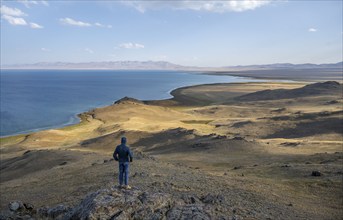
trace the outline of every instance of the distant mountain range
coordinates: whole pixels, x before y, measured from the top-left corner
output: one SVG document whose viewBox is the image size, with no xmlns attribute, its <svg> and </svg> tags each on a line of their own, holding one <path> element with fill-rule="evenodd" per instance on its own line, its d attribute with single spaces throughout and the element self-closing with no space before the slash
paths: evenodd
<svg viewBox="0 0 343 220">
<path fill-rule="evenodd" d="M 3 69 L 102 69 L 125 70 L 178 70 L 201 71 L 208 71 L 215 70 L 213 71 L 224 70 L 252 70 L 275 69 L 306 69 L 329 68 L 343 68 L 343 62 L 341 62 L 330 64 L 310 64 L 312 63 L 301 64 L 281 63 L 261 65 L 234 66 L 218 67 L 201 67 L 185 66 L 179 65 L 164 61 L 110 61 L 108 62 L 85 62 L 81 63 L 59 62 L 43 62 L 32 64 L 4 65 L 0 67 Z"/>
<path fill-rule="evenodd" d="M 343 66 L 343 62 L 337 62 L 339 63 L 325 64 L 313 64 L 309 63 L 301 64 L 281 63 L 271 64 L 261 65 L 257 65 L 237 66 L 229 66 L 223 68 L 229 68 L 241 69 L 239 68 L 246 69 L 307 69 L 326 68 L 342 68 Z"/>
<path fill-rule="evenodd" d="M 161 61 L 110 61 L 108 62 L 85 62 L 81 63 L 59 62 L 43 62 L 32 64 L 28 64 L 12 65 L 2 66 L 3 69 L 103 69 L 126 70 L 190 70 L 197 69 L 197 67 L 188 67 L 175 64 L 169 62 Z"/>
</svg>

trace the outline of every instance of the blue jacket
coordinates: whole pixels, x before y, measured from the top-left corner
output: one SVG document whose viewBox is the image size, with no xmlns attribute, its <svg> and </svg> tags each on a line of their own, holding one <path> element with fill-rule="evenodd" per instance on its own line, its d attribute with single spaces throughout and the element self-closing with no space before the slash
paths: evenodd
<svg viewBox="0 0 343 220">
<path fill-rule="evenodd" d="M 116 148 L 113 154 L 113 158 L 117 161 L 122 162 L 132 162 L 133 158 L 133 155 L 128 146 L 126 146 L 126 139 L 122 138 L 122 143 L 116 147 Z"/>
</svg>

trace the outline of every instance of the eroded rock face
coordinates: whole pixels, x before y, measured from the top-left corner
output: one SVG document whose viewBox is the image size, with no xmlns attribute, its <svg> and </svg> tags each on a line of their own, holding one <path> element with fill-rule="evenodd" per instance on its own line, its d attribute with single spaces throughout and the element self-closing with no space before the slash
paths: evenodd
<svg viewBox="0 0 343 220">
<path fill-rule="evenodd" d="M 133 219 L 141 217 L 144 217 L 148 219 L 161 219 L 172 204 L 172 200 L 170 194 L 156 193 L 145 193 L 135 189 L 133 190 L 127 190 L 114 188 L 108 189 L 100 190 L 87 196 L 74 210 L 69 219 Z"/>
<path fill-rule="evenodd" d="M 224 202 L 220 196 L 209 194 L 200 199 L 195 195 L 184 195 L 179 198 L 174 198 L 171 194 L 156 192 L 144 192 L 138 189 L 133 189 L 129 190 L 113 187 L 108 189 L 103 189 L 90 194 L 83 199 L 80 204 L 73 208 L 61 204 L 55 207 L 50 208 L 46 207 L 35 209 L 31 205 L 28 210 L 21 201 L 12 202 L 9 206 L 9 210 L 6 215 L 1 215 L 1 219 L 50 219 L 77 220 L 82 219 L 86 220 L 107 219 L 115 219 L 119 220 L 136 219 L 202 219 L 204 220 L 216 218 L 218 217 L 215 210 L 219 210 L 213 206 Z M 224 216 L 220 219 L 226 219 Z"/>
</svg>

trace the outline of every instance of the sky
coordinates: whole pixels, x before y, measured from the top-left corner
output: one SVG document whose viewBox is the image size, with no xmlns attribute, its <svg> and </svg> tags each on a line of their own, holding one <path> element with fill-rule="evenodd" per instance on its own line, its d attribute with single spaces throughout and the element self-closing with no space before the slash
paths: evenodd
<svg viewBox="0 0 343 220">
<path fill-rule="evenodd" d="M 176 1 L 70 1 L 52 0 L 40 1 L 16 0 L 6 1 L 1 0 L 1 65 L 26 64 L 41 62 L 92 62 L 129 60 L 134 61 L 165 61 L 188 66 L 214 67 L 279 63 L 334 63 L 343 61 L 342 49 L 343 33 L 342 27 L 343 14 L 343 1 L 297 0 L 279 1 L 281 0 L 199 1 L 184 0 Z"/>
</svg>

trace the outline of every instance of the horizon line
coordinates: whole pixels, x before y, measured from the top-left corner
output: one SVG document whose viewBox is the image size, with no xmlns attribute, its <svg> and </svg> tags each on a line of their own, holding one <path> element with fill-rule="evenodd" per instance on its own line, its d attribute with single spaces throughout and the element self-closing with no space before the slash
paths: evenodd
<svg viewBox="0 0 343 220">
<path fill-rule="evenodd" d="M 277 65 L 286 65 L 284 64 L 291 65 L 326 65 L 343 63 L 343 59 L 342 61 L 326 63 L 309 63 L 311 62 L 303 63 L 281 62 L 272 63 L 254 64 L 240 64 L 221 66 L 193 66 L 183 65 L 175 63 L 169 61 L 157 60 L 156 61 L 152 60 L 146 60 L 142 61 L 136 60 L 117 60 L 113 61 L 94 61 L 82 62 L 58 61 L 54 61 L 50 62 L 46 61 L 42 61 L 33 63 L 27 63 L 5 64 L 0 64 L 0 68 L 6 67 L 27 66 L 31 66 L 43 64 L 52 65 L 60 63 L 63 64 L 89 64 L 93 63 L 95 64 L 106 63 L 127 62 L 146 63 L 144 62 L 157 63 L 166 63 L 174 65 L 181 67 L 204 68 L 219 68 L 240 67 L 258 66 Z M 80 69 L 84 69 L 86 68 L 82 68 Z"/>
</svg>

